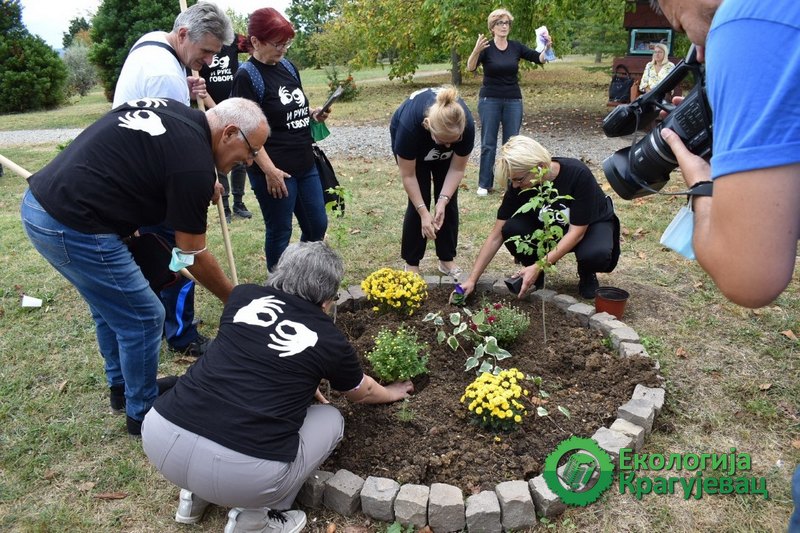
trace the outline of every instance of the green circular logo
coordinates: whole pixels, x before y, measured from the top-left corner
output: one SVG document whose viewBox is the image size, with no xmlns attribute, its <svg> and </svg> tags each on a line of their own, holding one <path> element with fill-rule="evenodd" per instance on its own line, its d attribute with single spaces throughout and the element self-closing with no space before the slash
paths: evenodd
<svg viewBox="0 0 800 533">
<path fill-rule="evenodd" d="M 576 506 L 585 506 L 597 500 L 612 484 L 614 467 L 610 456 L 592 439 L 573 436 L 561 442 L 552 453 L 547 456 L 544 466 L 543 477 L 548 487 L 566 504 Z M 561 460 L 567 458 L 566 462 Z"/>
</svg>

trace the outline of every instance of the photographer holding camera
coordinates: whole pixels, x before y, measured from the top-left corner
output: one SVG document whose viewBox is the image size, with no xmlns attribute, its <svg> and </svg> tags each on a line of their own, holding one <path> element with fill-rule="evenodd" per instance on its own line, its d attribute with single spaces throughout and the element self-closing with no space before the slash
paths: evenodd
<svg viewBox="0 0 800 533">
<path fill-rule="evenodd" d="M 660 133 L 675 156 L 688 186 L 692 187 L 713 179 L 713 196 L 693 196 L 694 223 L 693 244 L 698 261 L 727 298 L 741 306 L 757 307 L 769 304 L 786 288 L 792 278 L 800 235 L 800 95 L 796 89 L 800 76 L 800 2 L 762 2 L 752 0 L 654 0 L 675 29 L 685 31 L 697 48 L 697 60 L 708 58 L 706 67 L 707 93 L 713 116 L 713 155 L 710 164 L 690 151 L 672 129 L 664 128 Z M 746 38 L 751 49 L 758 50 L 758 61 L 742 61 L 730 52 L 742 42 Z"/>
</svg>

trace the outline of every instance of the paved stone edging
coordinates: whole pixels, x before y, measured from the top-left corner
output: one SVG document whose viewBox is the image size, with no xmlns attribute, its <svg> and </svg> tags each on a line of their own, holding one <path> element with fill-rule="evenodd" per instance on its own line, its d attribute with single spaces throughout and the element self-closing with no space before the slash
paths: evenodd
<svg viewBox="0 0 800 533">
<path fill-rule="evenodd" d="M 567 507 L 547 486 L 542 474 L 528 481 L 520 480 L 498 483 L 493 491 L 484 491 L 464 498 L 461 488 L 436 482 L 430 486 L 411 484 L 402 485 L 393 479 L 371 476 L 364 479 L 344 469 L 334 473 L 318 470 L 304 484 L 297 498 L 302 505 L 312 508 L 324 507 L 348 517 L 361 510 L 369 518 L 388 523 L 397 522 L 419 528 L 429 525 L 436 533 L 466 530 L 473 532 L 496 532 L 534 527 L 538 516 L 553 517 L 564 512 Z M 655 418 L 661 411 L 665 398 L 665 388 L 653 388 L 637 384 L 630 400 L 618 408 L 617 418 L 609 428 L 600 427 L 592 437 L 611 457 L 618 466 L 620 449 L 628 447 L 639 453 L 652 429 Z M 642 356 L 649 357 L 636 332 L 608 312 L 596 313 L 593 306 L 580 302 L 572 296 L 545 289 L 530 293 L 526 299 L 551 303 L 566 313 L 569 319 L 579 325 L 603 332 L 621 357 Z M 363 303 L 367 298 L 359 286 L 352 286 L 340 294 L 337 307 L 349 310 Z M 491 292 L 507 295 L 508 291 L 502 279 L 480 278 L 475 292 Z M 453 278 L 445 276 L 423 276 L 430 288 L 454 286 Z M 654 360 L 654 369 L 660 370 L 658 362 Z"/>
</svg>

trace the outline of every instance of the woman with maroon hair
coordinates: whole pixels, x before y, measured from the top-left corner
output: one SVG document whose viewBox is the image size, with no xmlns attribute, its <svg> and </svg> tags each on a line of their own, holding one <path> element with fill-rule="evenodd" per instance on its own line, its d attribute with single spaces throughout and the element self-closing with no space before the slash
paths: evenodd
<svg viewBox="0 0 800 533">
<path fill-rule="evenodd" d="M 297 68 L 284 57 L 295 35 L 293 25 L 272 7 L 255 10 L 249 17 L 248 37 L 253 56 L 241 65 L 234 78 L 231 95 L 247 98 L 259 103 L 270 124 L 271 136 L 248 169 L 249 180 L 262 212 L 266 228 L 265 251 L 268 272 L 272 270 L 289 243 L 292 232 L 292 217 L 296 215 L 301 231 L 301 241 L 317 241 L 323 239 L 327 228 L 327 216 L 325 210 L 322 187 L 313 156 L 310 121 L 324 122 L 329 113 L 321 113 L 321 108 L 311 109 L 303 89 Z"/>
</svg>

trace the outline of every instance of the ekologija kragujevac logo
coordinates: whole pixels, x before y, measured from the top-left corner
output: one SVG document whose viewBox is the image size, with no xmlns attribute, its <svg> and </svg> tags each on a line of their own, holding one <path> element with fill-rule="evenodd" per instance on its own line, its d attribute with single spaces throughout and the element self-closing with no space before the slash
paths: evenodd
<svg viewBox="0 0 800 533">
<path fill-rule="evenodd" d="M 561 442 L 552 453 L 547 456 L 544 466 L 543 476 L 547 485 L 565 504 L 577 506 L 585 506 L 597 500 L 613 483 L 614 466 L 611 457 L 592 439 L 574 436 Z M 566 462 L 562 462 L 563 457 L 568 456 Z M 559 473 L 560 464 L 563 467 Z"/>
</svg>

